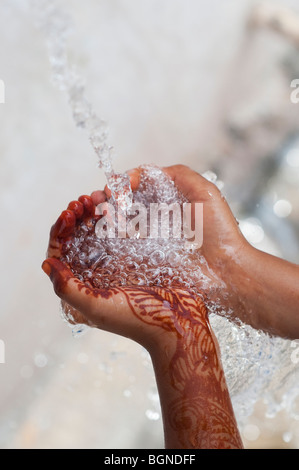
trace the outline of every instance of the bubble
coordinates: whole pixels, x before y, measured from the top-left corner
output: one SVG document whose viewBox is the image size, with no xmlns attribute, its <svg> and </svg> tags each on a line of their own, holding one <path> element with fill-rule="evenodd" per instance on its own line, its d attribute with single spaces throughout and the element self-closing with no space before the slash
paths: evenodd
<svg viewBox="0 0 299 470">
<path fill-rule="evenodd" d="M 211 182 L 215 184 L 217 181 L 217 175 L 213 172 L 209 170 L 205 172 L 202 175 L 204 178 Z"/>
<path fill-rule="evenodd" d="M 151 254 L 150 259 L 151 264 L 152 264 L 155 266 L 159 266 L 163 263 L 165 259 L 165 255 L 162 251 L 158 250 L 156 250 Z"/>
<path fill-rule="evenodd" d="M 178 252 L 174 251 L 170 251 L 169 253 L 168 251 L 166 258 L 169 265 L 175 267 L 180 265 L 181 259 L 181 258 Z"/>
</svg>

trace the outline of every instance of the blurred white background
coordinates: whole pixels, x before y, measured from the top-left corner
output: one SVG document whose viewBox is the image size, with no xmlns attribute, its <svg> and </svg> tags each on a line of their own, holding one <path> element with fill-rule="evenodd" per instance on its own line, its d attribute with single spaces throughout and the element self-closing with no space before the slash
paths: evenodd
<svg viewBox="0 0 299 470">
<path fill-rule="evenodd" d="M 298 191 L 299 183 L 299 105 L 290 101 L 290 82 L 299 76 L 299 6 L 297 0 L 272 1 L 267 4 L 257 0 L 161 0 L 58 0 L 58 4 L 71 16 L 74 28 L 68 42 L 69 58 L 86 80 L 87 95 L 97 113 L 109 123 L 112 143 L 115 149 L 114 169 L 120 172 L 147 162 L 165 166 L 182 162 L 201 172 L 212 169 L 224 183 L 224 191 L 237 216 L 242 219 L 250 241 L 260 248 L 299 263 L 298 227 L 299 213 Z M 50 227 L 69 201 L 103 187 L 105 179 L 85 133 L 75 127 L 65 96 L 50 81 L 51 74 L 44 38 L 35 27 L 27 0 L 2 0 L 0 7 L 0 78 L 5 84 L 5 103 L 0 105 L 1 133 L 0 143 L 1 263 L 1 310 L 0 337 L 5 343 L 5 364 L 0 364 L 0 448 L 163 448 L 162 425 L 152 369 L 147 354 L 139 346 L 110 334 L 98 331 L 88 331 L 83 337 L 73 338 L 70 329 L 60 318 L 59 302 L 40 266 L 45 256 Z M 245 447 L 299 447 L 299 422 L 282 414 L 267 421 L 258 406 L 243 432 Z"/>
</svg>

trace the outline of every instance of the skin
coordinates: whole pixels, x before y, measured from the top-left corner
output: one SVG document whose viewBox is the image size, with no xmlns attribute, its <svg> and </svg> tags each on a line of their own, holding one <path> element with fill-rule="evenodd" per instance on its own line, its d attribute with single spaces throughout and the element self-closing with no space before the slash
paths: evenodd
<svg viewBox="0 0 299 470">
<path fill-rule="evenodd" d="M 202 292 L 201 298 L 178 288 L 168 288 L 137 286 L 115 287 L 108 289 L 91 288 L 75 278 L 70 268 L 60 260 L 64 243 L 71 238 L 77 225 L 83 220 L 88 223 L 94 216 L 95 206 L 106 200 L 110 189 L 95 192 L 90 196 L 81 196 L 78 201 L 72 201 L 51 229 L 47 260 L 43 264 L 43 269 L 50 278 L 57 295 L 69 306 L 75 323 L 83 323 L 130 338 L 144 346 L 150 353 L 155 371 L 162 410 L 166 448 L 243 448 L 233 411 L 221 363 L 219 348 L 208 321 L 207 302 L 220 298 L 223 305 L 231 308 L 239 318 L 255 327 L 282 336 L 298 338 L 299 327 L 297 311 L 299 267 L 257 251 L 246 242 L 228 205 L 216 187 L 186 166 L 177 165 L 163 169 L 190 201 L 204 203 L 204 242 L 201 250 L 209 265 L 220 279 L 224 279 L 229 288 L 224 290 L 222 286 L 212 292 Z M 140 173 L 139 169 L 129 172 L 133 191 L 138 188 Z M 281 310 L 286 314 L 282 319 Z"/>
</svg>

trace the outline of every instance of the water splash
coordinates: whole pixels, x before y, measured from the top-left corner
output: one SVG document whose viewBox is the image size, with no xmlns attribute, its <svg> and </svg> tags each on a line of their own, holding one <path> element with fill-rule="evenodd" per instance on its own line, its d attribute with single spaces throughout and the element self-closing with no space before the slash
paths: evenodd
<svg viewBox="0 0 299 470">
<path fill-rule="evenodd" d="M 130 238 L 98 238 L 98 233 L 96 229 L 96 219 L 87 226 L 82 222 L 77 228 L 72 240 L 65 242 L 62 260 L 72 267 L 75 276 L 92 287 L 103 288 L 111 287 L 115 285 L 140 285 L 159 286 L 176 285 L 199 293 L 202 289 L 206 290 L 218 287 L 221 282 L 209 268 L 199 250 L 195 250 L 191 247 L 186 249 L 184 237 L 174 238 L 172 228 L 173 219 L 167 216 L 167 222 L 169 226 L 169 238 L 165 238 L 157 228 L 160 236 L 152 238 L 151 236 L 144 237 L 142 233 L 149 232 L 153 225 L 153 220 L 149 217 L 143 221 L 148 225 L 144 227 L 139 224 L 135 227 L 136 231 Z M 183 204 L 187 199 L 178 192 L 172 181 L 168 178 L 162 170 L 154 166 L 147 165 L 142 167 L 139 189 L 134 192 L 132 202 L 138 204 L 142 204 L 142 208 L 149 209 L 153 203 L 163 203 L 169 205 L 176 203 Z M 114 203 L 116 214 L 118 208 Z M 127 227 L 130 222 L 126 221 Z"/>
</svg>

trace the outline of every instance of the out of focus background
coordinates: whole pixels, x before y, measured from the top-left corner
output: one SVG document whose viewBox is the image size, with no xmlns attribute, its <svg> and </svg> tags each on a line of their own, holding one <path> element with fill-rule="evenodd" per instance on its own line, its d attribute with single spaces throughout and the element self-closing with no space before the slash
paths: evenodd
<svg viewBox="0 0 299 470">
<path fill-rule="evenodd" d="M 73 30 L 68 40 L 68 57 L 85 79 L 87 95 L 95 110 L 110 125 L 110 140 L 115 149 L 114 169 L 121 172 L 145 163 L 167 166 L 176 163 L 184 163 L 199 172 L 212 171 L 223 183 L 223 190 L 241 224 L 245 235 L 256 247 L 299 264 L 299 91 L 299 0 L 228 0 L 220 2 L 216 0 L 58 0 L 57 4 L 72 18 Z M 0 99 L 1 298 L 0 329 L 1 350 L 0 363 L 0 448 L 163 448 L 163 434 L 159 405 L 151 363 L 146 352 L 132 342 L 104 332 L 90 330 L 76 338 L 60 316 L 59 302 L 40 266 L 45 256 L 50 227 L 70 200 L 104 187 L 105 179 L 85 133 L 74 125 L 66 97 L 51 82 L 51 72 L 43 35 L 35 26 L 32 13 L 26 0 L 2 0 L 0 7 L 0 79 L 5 86 L 5 99 Z M 263 413 L 263 396 L 241 430 L 245 448 L 299 448 L 299 411 L 290 413 L 282 411 L 270 418 Z M 299 345 L 291 344 L 290 355 Z"/>
</svg>

